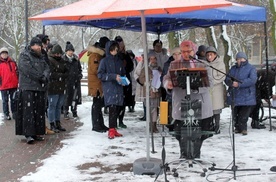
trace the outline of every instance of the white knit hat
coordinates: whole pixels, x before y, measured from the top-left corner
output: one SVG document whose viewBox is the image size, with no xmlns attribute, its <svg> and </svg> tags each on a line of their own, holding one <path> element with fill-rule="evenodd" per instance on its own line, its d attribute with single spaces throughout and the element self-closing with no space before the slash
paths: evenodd
<svg viewBox="0 0 276 182">
<path fill-rule="evenodd" d="M 0 54 L 2 54 L 4 52 L 8 53 L 8 49 L 6 47 L 2 47 L 0 50 Z"/>
</svg>

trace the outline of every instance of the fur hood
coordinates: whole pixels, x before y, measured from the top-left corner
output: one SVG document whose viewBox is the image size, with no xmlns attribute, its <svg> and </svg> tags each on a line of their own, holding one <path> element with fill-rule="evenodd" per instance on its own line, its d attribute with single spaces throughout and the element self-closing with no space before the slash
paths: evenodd
<svg viewBox="0 0 276 182">
<path fill-rule="evenodd" d="M 105 53 L 105 51 L 100 48 L 96 47 L 93 45 L 91 46 L 90 44 L 87 49 L 87 54 L 88 56 L 92 54 L 93 53 L 99 54 L 99 55 L 103 56 Z"/>
</svg>

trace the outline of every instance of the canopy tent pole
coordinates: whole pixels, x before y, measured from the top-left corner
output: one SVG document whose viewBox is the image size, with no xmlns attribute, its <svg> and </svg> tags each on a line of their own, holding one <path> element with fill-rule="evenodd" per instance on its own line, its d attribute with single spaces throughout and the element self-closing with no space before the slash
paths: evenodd
<svg viewBox="0 0 276 182">
<path fill-rule="evenodd" d="M 163 162 L 159 159 L 155 158 L 150 158 L 150 138 L 149 134 L 150 114 L 149 90 L 149 85 L 148 62 L 148 50 L 147 43 L 146 24 L 144 10 L 141 10 L 141 16 L 142 36 L 143 43 L 144 61 L 145 74 L 146 84 L 145 82 L 146 88 L 146 154 L 147 152 L 146 158 L 144 158 L 136 159 L 133 164 L 133 170 L 134 174 L 143 175 L 143 174 L 150 175 L 154 175 L 152 174 L 158 175 L 163 173 L 163 169 L 162 171 L 160 167 L 162 163 Z"/>
<path fill-rule="evenodd" d="M 269 71 L 268 55 L 268 46 L 267 29 L 266 20 L 264 23 L 264 33 L 265 37 L 264 35 L 265 41 L 265 51 L 266 67 L 266 73 L 267 77 L 266 77 L 268 85 L 267 90 L 268 88 L 268 94 L 270 90 L 270 84 L 272 83 L 269 83 L 269 75 L 268 77 Z M 268 102 L 269 110 L 269 120 L 270 130 L 268 131 L 272 131 L 271 113 L 271 102 Z"/>
</svg>

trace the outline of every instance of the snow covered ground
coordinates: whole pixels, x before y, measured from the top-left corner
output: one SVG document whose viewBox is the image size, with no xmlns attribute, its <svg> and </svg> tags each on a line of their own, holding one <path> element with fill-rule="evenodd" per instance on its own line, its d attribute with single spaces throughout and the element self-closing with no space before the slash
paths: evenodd
<svg viewBox="0 0 276 182">
<path fill-rule="evenodd" d="M 151 182 L 155 181 L 156 176 L 142 175 L 134 175 L 132 171 L 133 162 L 137 159 L 146 157 L 146 122 L 137 119 L 142 115 L 142 104 L 138 103 L 136 107 L 136 112 L 132 113 L 127 112 L 124 121 L 128 128 L 118 130 L 125 136 L 111 140 L 107 138 L 107 133 L 99 133 L 91 131 L 91 120 L 90 111 L 92 102 L 90 97 L 85 97 L 85 102 L 78 109 L 80 120 L 84 124 L 75 131 L 71 133 L 71 137 L 62 141 L 63 147 L 50 157 L 41 161 L 33 161 L 44 163 L 36 171 L 21 178 L 20 181 L 27 182 L 61 182 L 94 181 L 105 182 L 116 181 L 125 182 L 129 181 L 138 182 Z M 233 179 L 234 175 L 233 171 L 224 171 L 218 170 L 212 171 L 208 170 L 205 177 L 200 176 L 202 169 L 198 164 L 194 164 L 191 169 L 186 162 L 178 168 L 179 177 L 174 177 L 171 172 L 173 168 L 177 167 L 177 164 L 169 164 L 171 171 L 166 173 L 168 181 L 182 181 L 189 182 L 212 181 L 267 182 L 274 182 L 276 178 L 276 172 L 271 172 L 270 168 L 276 165 L 276 130 L 269 131 L 268 120 L 265 122 L 268 129 L 251 129 L 249 119 L 248 124 L 248 136 L 243 136 L 239 134 L 235 134 L 235 158 L 238 169 L 251 169 L 260 168 L 260 171 L 236 171 L 236 180 Z M 205 140 L 201 149 L 201 158 L 215 163 L 217 168 L 230 169 L 233 165 L 233 147 L 230 114 L 230 108 L 223 109 L 221 124 L 221 133 Z M 170 162 L 179 158 L 179 148 L 178 143 L 172 135 L 167 133 L 165 140 L 166 162 Z M 154 134 L 154 146 L 156 153 L 150 153 L 150 157 L 161 159 L 162 145 L 162 138 L 160 134 Z M 165 181 L 164 174 L 158 177 L 156 181 Z M 203 161 L 202 166 L 208 169 L 211 165 Z M 107 125 L 107 117 L 105 114 L 105 124 Z M 271 114 L 276 115 L 276 113 L 273 109 Z M 276 122 L 274 120 L 272 125 L 276 126 Z M 83 88 L 83 95 L 87 94 Z M 159 129 L 161 132 L 161 125 Z"/>
</svg>

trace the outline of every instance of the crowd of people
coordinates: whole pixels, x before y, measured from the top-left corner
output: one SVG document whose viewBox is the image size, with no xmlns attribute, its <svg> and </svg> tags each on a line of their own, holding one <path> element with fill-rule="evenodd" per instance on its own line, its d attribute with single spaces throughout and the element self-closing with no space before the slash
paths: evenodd
<svg viewBox="0 0 276 182">
<path fill-rule="evenodd" d="M 181 158 L 194 157 L 200 157 L 200 149 L 204 140 L 220 132 L 220 115 L 226 104 L 231 105 L 233 121 L 235 125 L 235 133 L 247 134 L 247 119 L 252 116 L 253 128 L 264 128 L 255 112 L 259 111 L 261 97 L 256 92 L 257 81 L 261 74 L 257 74 L 257 70 L 249 63 L 247 55 L 243 52 L 238 52 L 235 58 L 237 62 L 230 69 L 229 73 L 226 73 L 226 68 L 223 60 L 215 47 L 202 45 L 198 47 L 194 42 L 187 40 L 182 41 L 180 45 L 172 49 L 169 54 L 163 47 L 162 41 L 158 39 L 153 42 L 153 48 L 147 53 L 148 65 L 145 65 L 144 59 L 137 61 L 134 54 L 131 50 L 127 50 L 122 36 L 116 36 L 113 41 L 104 35 L 97 41 L 87 46 L 88 63 L 88 93 L 93 99 L 91 109 L 92 131 L 103 133 L 108 132 L 108 139 L 124 136 L 116 130 L 120 128 L 127 128 L 124 118 L 127 107 L 129 112 L 135 112 L 135 102 L 143 102 L 144 113 L 140 120 L 146 121 L 146 90 L 149 90 L 150 131 L 158 134 L 158 121 L 160 100 L 168 102 L 168 131 L 173 131 L 176 138 L 179 142 Z M 27 144 L 32 144 L 36 141 L 44 141 L 43 134 L 52 134 L 67 130 L 61 124 L 61 115 L 64 114 L 64 119 L 78 118 L 77 106 L 82 103 L 81 96 L 81 90 L 82 68 L 78 56 L 74 53 L 75 49 L 71 42 L 67 41 L 63 52 L 62 46 L 56 42 L 51 44 L 48 35 L 39 34 L 31 39 L 30 43 L 21 54 L 17 63 L 9 55 L 8 49 L 4 47 L 0 49 L 0 87 L 3 104 L 4 119 L 11 120 L 11 113 L 16 122 L 16 135 L 25 135 Z M 196 83 L 186 84 L 190 81 L 176 78 L 176 71 L 204 71 L 206 84 L 195 86 Z M 195 150 L 191 154 L 187 149 L 187 143 L 190 142 L 187 135 L 187 127 L 192 127 L 196 130 L 206 132 L 197 137 L 194 141 Z M 103 108 L 108 109 L 108 126 L 104 125 Z M 192 109 L 197 110 L 192 118 L 186 110 Z M 182 86 L 180 82 L 185 82 L 186 85 Z M 147 80 L 146 74 L 150 75 Z M 149 69 L 147 74 L 145 68 Z"/>
</svg>

